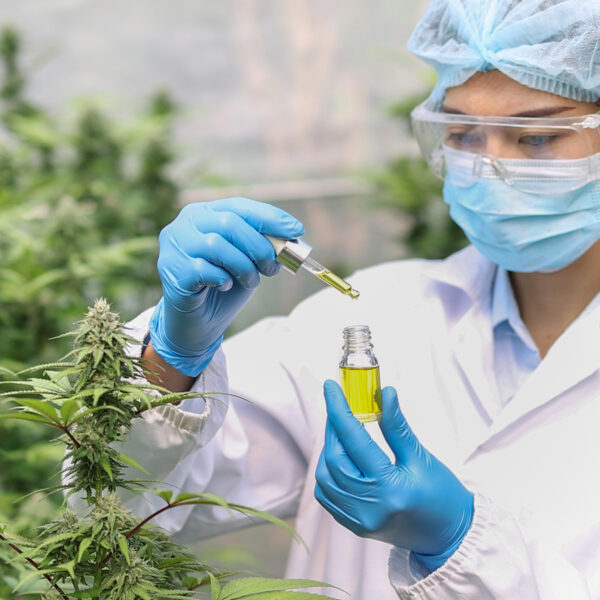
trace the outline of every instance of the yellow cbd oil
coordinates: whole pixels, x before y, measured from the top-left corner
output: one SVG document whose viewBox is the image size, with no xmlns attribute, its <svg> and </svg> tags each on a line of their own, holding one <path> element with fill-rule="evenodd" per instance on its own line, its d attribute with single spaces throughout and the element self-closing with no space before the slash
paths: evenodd
<svg viewBox="0 0 600 600">
<path fill-rule="evenodd" d="M 321 272 L 314 273 L 317 277 L 326 283 L 344 294 L 349 296 L 353 299 L 357 299 L 359 295 L 358 291 L 352 288 L 352 286 L 336 274 L 329 270 L 325 270 Z"/>
<path fill-rule="evenodd" d="M 339 365 L 340 373 L 340 383 L 352 412 L 359 421 L 364 422 L 379 420 L 381 416 L 381 393 L 379 367 L 371 342 L 371 333 L 368 326 L 361 325 L 345 327 L 343 331 L 344 340 L 343 355 Z"/>
</svg>

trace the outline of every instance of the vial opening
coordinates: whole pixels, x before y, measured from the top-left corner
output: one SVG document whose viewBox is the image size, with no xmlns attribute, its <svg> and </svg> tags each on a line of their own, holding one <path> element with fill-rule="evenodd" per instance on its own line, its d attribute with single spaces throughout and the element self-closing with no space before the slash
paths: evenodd
<svg viewBox="0 0 600 600">
<path fill-rule="evenodd" d="M 344 328 L 343 331 L 344 344 L 350 348 L 367 348 L 372 347 L 371 340 L 371 332 L 369 326 L 365 325 L 352 325 Z"/>
</svg>

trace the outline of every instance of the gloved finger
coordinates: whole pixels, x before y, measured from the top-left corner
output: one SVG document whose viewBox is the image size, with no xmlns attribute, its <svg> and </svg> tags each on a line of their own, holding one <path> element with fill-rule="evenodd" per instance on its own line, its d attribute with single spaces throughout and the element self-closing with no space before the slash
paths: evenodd
<svg viewBox="0 0 600 600">
<path fill-rule="evenodd" d="M 316 477 L 322 488 L 331 500 L 349 506 L 351 502 L 357 505 L 370 501 L 376 495 L 379 488 L 375 479 L 369 477 L 365 477 L 346 456 L 344 464 L 333 462 L 328 458 L 326 448 L 324 448 L 317 464 Z"/>
<path fill-rule="evenodd" d="M 330 500 L 320 484 L 318 482 L 315 486 L 314 493 L 315 498 L 328 513 L 332 515 L 335 520 L 347 529 L 355 532 L 360 529 L 360 524 L 352 515 L 347 513 L 335 503 Z"/>
<path fill-rule="evenodd" d="M 304 235 L 304 227 L 302 223 L 284 210 L 269 204 L 242 197 L 231 197 L 213 202 L 214 209 L 219 211 L 223 210 L 232 211 L 239 215 L 257 231 L 261 233 L 287 239 L 294 239 Z"/>
<path fill-rule="evenodd" d="M 235 279 L 239 281 L 241 285 L 247 289 L 253 289 L 260 283 L 260 277 L 256 265 L 248 256 L 235 245 L 218 233 L 209 233 L 205 234 L 197 234 L 195 242 L 195 247 L 191 249 L 192 253 L 191 256 L 201 258 L 225 270 Z"/>
<path fill-rule="evenodd" d="M 321 458 L 325 464 L 329 475 L 339 486 L 345 489 L 349 489 L 351 487 L 356 488 L 357 484 L 365 481 L 365 476 L 348 455 L 332 425 L 327 420 L 325 435 L 325 443 L 322 451 Z M 372 478 L 366 478 L 369 483 L 372 482 Z"/>
<path fill-rule="evenodd" d="M 375 477 L 391 463 L 385 454 L 372 439 L 366 430 L 352 414 L 340 386 L 332 380 L 327 380 L 324 385 L 324 391 L 329 422 L 330 422 L 347 454 L 361 472 L 366 476 Z"/>
<path fill-rule="evenodd" d="M 189 255 L 207 257 L 204 253 L 207 236 L 218 234 L 239 250 L 255 264 L 259 271 L 266 275 L 274 275 L 278 270 L 275 252 L 270 242 L 250 224 L 239 215 L 233 212 L 220 210 L 215 210 L 214 202 L 209 205 L 195 204 L 186 206 L 182 211 L 181 215 L 184 220 L 181 231 L 175 233 L 177 246 Z"/>
<path fill-rule="evenodd" d="M 194 250 L 199 256 L 189 255 L 177 248 L 174 253 L 160 253 L 158 261 L 158 272 L 164 287 L 168 287 L 182 295 L 194 294 L 204 286 L 219 286 L 222 290 L 232 286 L 232 279 L 239 281 L 241 285 L 247 289 L 253 289 L 259 284 L 260 277 L 254 263 L 244 254 L 217 234 L 198 234 L 197 246 Z"/>
<path fill-rule="evenodd" d="M 414 456 L 422 450 L 422 446 L 405 419 L 400 409 L 396 391 L 393 387 L 387 386 L 382 391 L 382 418 L 380 422 L 380 427 L 385 438 L 396 458 L 396 464 L 405 464 Z"/>
<path fill-rule="evenodd" d="M 362 498 L 357 498 L 343 489 L 338 487 L 332 480 L 326 480 L 324 481 L 317 481 L 314 492 L 315 497 L 319 502 L 335 519 L 346 527 L 354 531 L 360 527 L 360 509 Z"/>
</svg>

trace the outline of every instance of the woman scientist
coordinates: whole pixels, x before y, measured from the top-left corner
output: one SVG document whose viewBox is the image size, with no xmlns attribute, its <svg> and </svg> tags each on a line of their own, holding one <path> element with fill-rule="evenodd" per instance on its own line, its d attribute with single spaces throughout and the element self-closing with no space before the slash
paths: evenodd
<svg viewBox="0 0 600 600">
<path fill-rule="evenodd" d="M 600 2 L 596 0 L 433 0 L 411 37 L 409 48 L 436 68 L 439 80 L 429 100 L 413 112 L 414 130 L 429 165 L 445 180 L 444 199 L 473 245 L 443 261 L 410 260 L 385 264 L 358 272 L 351 281 L 362 295 L 356 303 L 326 290 L 300 304 L 288 317 L 268 318 L 222 344 L 224 331 L 264 276 L 278 271 L 272 248 L 262 233 L 292 239 L 304 234 L 301 223 L 273 206 L 238 198 L 188 206 L 161 232 L 159 266 L 164 295 L 158 305 L 132 323 L 146 356 L 165 364 L 164 382 L 171 388 L 230 393 L 157 409 L 131 432 L 127 449 L 155 478 L 192 492 L 210 491 L 284 517 L 297 515 L 297 529 L 309 548 L 292 547 L 287 576 L 322 579 L 348 592 L 327 591 L 332 597 L 356 600 L 427 599 L 600 599 L 600 367 L 600 113 Z M 350 414 L 340 389 L 333 381 L 323 383 L 336 373 L 342 327 L 359 321 L 371 325 L 385 384 L 381 427 L 363 428 Z M 167 513 L 160 524 L 189 541 L 244 524 L 217 510 L 200 506 Z M 140 512 L 150 512 L 152 499 L 134 499 L 130 506 Z"/>
</svg>

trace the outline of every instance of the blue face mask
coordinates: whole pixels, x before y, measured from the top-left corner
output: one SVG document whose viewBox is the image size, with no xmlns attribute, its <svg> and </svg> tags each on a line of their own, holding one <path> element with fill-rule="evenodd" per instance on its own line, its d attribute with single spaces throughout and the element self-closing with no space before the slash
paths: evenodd
<svg viewBox="0 0 600 600">
<path fill-rule="evenodd" d="M 545 194 L 534 194 L 516 190 L 500 178 L 482 179 L 468 187 L 460 187 L 447 181 L 444 187 L 444 199 L 450 208 L 450 215 L 472 243 L 485 257 L 509 271 L 522 272 L 555 271 L 565 267 L 584 254 L 600 237 L 600 181 L 594 181 L 576 190 L 552 194 L 551 174 L 546 181 L 541 181 Z"/>
</svg>

